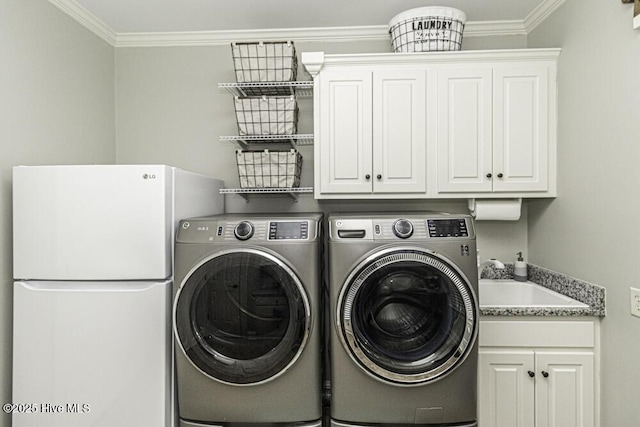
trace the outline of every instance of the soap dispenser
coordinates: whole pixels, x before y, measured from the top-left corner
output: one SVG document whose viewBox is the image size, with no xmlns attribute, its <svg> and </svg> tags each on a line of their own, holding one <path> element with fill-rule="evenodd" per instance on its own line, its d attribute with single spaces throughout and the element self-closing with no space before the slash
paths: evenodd
<svg viewBox="0 0 640 427">
<path fill-rule="evenodd" d="M 517 259 L 515 263 L 514 270 L 514 277 L 513 275 L 514 280 L 522 282 L 526 282 L 528 278 L 527 277 L 527 265 L 522 256 L 522 252 L 517 252 Z"/>
</svg>

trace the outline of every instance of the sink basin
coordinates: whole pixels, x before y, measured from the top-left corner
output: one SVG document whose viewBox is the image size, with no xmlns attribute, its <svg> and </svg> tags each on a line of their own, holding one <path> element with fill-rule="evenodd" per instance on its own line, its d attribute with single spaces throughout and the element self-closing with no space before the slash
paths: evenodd
<svg viewBox="0 0 640 427">
<path fill-rule="evenodd" d="M 539 285 L 531 282 L 520 282 L 513 280 L 504 280 L 482 279 L 479 282 L 479 302 L 481 308 L 488 307 L 542 307 L 565 308 L 587 308 L 588 305 Z"/>
</svg>

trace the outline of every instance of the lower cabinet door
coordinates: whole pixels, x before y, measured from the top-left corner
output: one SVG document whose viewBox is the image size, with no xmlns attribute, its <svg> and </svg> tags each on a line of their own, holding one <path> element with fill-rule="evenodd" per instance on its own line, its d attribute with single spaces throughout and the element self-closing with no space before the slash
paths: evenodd
<svg viewBox="0 0 640 427">
<path fill-rule="evenodd" d="M 526 350 L 522 351 L 479 351 L 479 395 L 479 427 L 535 427 L 534 395 L 535 385 L 535 375 L 531 378 L 530 373 L 535 365 L 534 352 Z"/>
<path fill-rule="evenodd" d="M 536 391 L 536 427 L 593 427 L 595 420 L 594 405 L 594 354 L 590 352 L 544 352 L 538 351 L 536 355 L 536 376 L 537 380 Z"/>
</svg>

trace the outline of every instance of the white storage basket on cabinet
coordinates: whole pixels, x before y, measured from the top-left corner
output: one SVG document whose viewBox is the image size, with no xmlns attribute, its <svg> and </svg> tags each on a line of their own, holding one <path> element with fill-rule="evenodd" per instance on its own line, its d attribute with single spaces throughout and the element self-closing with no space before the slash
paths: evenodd
<svg viewBox="0 0 640 427">
<path fill-rule="evenodd" d="M 466 21 L 466 16 L 464 12 L 458 9 L 446 7 L 422 7 L 405 11 L 392 18 L 389 23 L 389 31 L 394 52 L 420 52 L 461 50 L 463 32 Z"/>
</svg>

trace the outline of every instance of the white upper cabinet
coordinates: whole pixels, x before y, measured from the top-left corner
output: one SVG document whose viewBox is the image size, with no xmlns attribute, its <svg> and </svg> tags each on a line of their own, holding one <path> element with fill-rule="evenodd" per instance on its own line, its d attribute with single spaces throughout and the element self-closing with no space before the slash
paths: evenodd
<svg viewBox="0 0 640 427">
<path fill-rule="evenodd" d="M 316 196 L 333 195 L 362 195 L 368 197 L 374 194 L 426 193 L 425 120 L 425 70 L 382 70 L 378 71 L 360 70 L 329 70 L 318 77 L 319 92 L 316 97 L 320 112 L 315 121 L 318 134 L 316 156 Z"/>
<path fill-rule="evenodd" d="M 559 49 L 533 49 L 529 50 L 478 51 L 396 54 L 326 55 L 321 52 L 304 52 L 301 60 L 314 79 L 314 121 L 316 141 L 314 154 L 315 198 L 431 198 L 556 197 L 556 67 Z"/>
<path fill-rule="evenodd" d="M 552 70 L 548 64 L 517 62 L 489 64 L 481 67 L 449 67 L 441 69 L 438 75 L 438 168 L 437 193 L 458 192 L 466 193 L 507 192 L 513 193 L 538 192 L 553 195 L 549 185 L 551 165 L 549 154 L 550 147 L 555 147 L 554 135 L 550 133 L 550 100 L 549 75 Z"/>
</svg>

